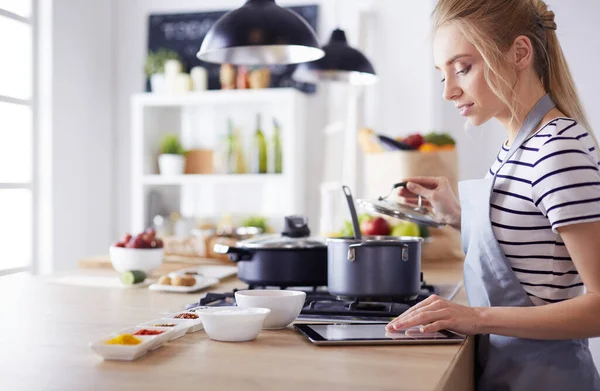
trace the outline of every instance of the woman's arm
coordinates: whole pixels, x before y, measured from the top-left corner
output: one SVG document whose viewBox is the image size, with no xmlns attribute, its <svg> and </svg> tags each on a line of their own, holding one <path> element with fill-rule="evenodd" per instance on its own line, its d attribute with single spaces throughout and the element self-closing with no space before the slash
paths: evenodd
<svg viewBox="0 0 600 391">
<path fill-rule="evenodd" d="M 548 305 L 529 307 L 468 307 L 459 305 L 437 297 L 431 297 L 413 307 L 388 325 L 388 329 L 402 329 L 424 324 L 423 331 L 428 332 L 446 328 L 465 334 L 495 334 L 534 339 L 574 339 L 600 336 L 600 222 L 590 222 L 571 225 L 557 228 L 586 287 L 587 293 L 579 297 Z"/>
</svg>

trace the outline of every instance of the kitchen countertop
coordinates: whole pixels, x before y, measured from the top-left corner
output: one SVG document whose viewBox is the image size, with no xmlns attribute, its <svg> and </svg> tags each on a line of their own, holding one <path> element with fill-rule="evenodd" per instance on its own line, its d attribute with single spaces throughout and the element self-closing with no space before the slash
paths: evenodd
<svg viewBox="0 0 600 391">
<path fill-rule="evenodd" d="M 2 390 L 46 390 L 50 391 L 89 390 L 259 390 L 466 390 L 473 389 L 473 341 L 470 337 L 463 345 L 411 346 L 356 346 L 322 347 L 314 346 L 291 328 L 275 331 L 262 331 L 255 341 L 242 343 L 211 342 L 203 331 L 184 336 L 132 362 L 104 361 L 88 348 L 88 343 L 112 332 L 183 309 L 185 305 L 198 300 L 201 294 L 182 295 L 157 292 L 141 289 L 82 287 L 56 284 L 44 277 L 18 274 L 0 277 L 0 382 Z M 436 284 L 451 284 L 462 280 L 462 263 L 453 262 L 449 264 L 438 263 L 423 266 L 426 282 Z M 235 287 L 241 288 L 245 285 L 235 278 L 230 278 L 210 291 L 229 291 Z M 117 275 L 107 270 L 80 270 L 75 273 L 89 275 Z M 464 288 L 453 300 L 466 303 Z"/>
</svg>

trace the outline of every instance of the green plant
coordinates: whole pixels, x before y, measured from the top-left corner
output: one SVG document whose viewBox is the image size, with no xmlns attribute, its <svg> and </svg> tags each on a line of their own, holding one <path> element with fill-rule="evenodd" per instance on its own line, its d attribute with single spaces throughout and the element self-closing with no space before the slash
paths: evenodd
<svg viewBox="0 0 600 391">
<path fill-rule="evenodd" d="M 149 77 L 154 74 L 160 73 L 164 73 L 164 65 L 167 60 L 175 60 L 182 61 L 179 55 L 174 51 L 166 49 L 161 48 L 155 52 L 150 51 L 147 56 L 144 69 L 147 77 Z"/>
<path fill-rule="evenodd" d="M 160 150 L 161 154 L 171 154 L 184 155 L 186 152 L 182 146 L 177 135 L 173 134 L 168 134 L 163 137 L 160 146 Z"/>
</svg>

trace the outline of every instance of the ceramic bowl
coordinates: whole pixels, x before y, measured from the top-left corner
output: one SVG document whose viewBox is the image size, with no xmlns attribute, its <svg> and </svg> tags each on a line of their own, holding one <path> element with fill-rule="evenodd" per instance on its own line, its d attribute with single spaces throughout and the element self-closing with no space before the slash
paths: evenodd
<svg viewBox="0 0 600 391">
<path fill-rule="evenodd" d="M 164 256 L 164 248 L 145 249 L 131 248 L 126 248 L 111 246 L 109 252 L 111 262 L 114 269 L 118 272 L 123 272 L 135 270 L 140 270 L 148 274 L 157 269 L 162 264 Z"/>
<path fill-rule="evenodd" d="M 218 307 L 197 309 L 195 313 L 199 315 L 205 330 L 210 339 L 227 342 L 236 342 L 249 341 L 255 339 L 261 331 L 263 323 L 270 310 L 265 308 Z"/>
<path fill-rule="evenodd" d="M 287 327 L 290 324 L 298 317 L 305 303 L 306 293 L 301 291 L 285 290 L 245 290 L 243 291 L 236 291 L 235 296 L 236 302 L 239 307 L 246 308 L 252 307 L 267 308 L 271 310 L 270 314 L 266 318 L 263 324 L 263 329 L 279 329 Z"/>
</svg>

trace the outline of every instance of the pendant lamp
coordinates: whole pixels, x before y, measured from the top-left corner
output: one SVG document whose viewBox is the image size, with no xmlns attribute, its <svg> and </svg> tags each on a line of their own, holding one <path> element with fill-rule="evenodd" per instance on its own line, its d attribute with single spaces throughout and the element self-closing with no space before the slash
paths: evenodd
<svg viewBox="0 0 600 391">
<path fill-rule="evenodd" d="M 340 29 L 335 29 L 332 33 L 329 42 L 323 48 L 325 56 L 319 60 L 299 65 L 293 75 L 293 78 L 299 81 L 311 83 L 316 83 L 320 81 L 327 81 L 342 82 L 357 85 L 369 85 L 375 83 L 377 79 L 374 68 L 368 59 L 358 50 L 348 45 L 345 33 Z"/>
<path fill-rule="evenodd" d="M 227 13 L 217 20 L 206 35 L 197 56 L 200 60 L 211 63 L 226 63 L 238 65 L 276 65 L 295 64 L 318 59 L 324 56 L 324 52 L 320 47 L 316 33 L 306 21 L 295 12 L 278 6 L 274 0 L 247 0 L 243 6 Z"/>
</svg>

